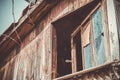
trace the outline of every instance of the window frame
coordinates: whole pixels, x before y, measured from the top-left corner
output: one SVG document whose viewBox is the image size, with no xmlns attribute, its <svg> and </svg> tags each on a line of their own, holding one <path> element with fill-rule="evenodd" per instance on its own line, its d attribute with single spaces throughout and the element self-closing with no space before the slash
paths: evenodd
<svg viewBox="0 0 120 80">
<path fill-rule="evenodd" d="M 90 33 L 91 31 L 92 35 L 92 55 L 93 59 L 92 57 L 93 64 L 93 68 L 94 66 L 98 66 L 96 61 L 96 57 L 95 46 L 94 34 L 93 29 L 92 17 L 95 12 L 99 9 L 101 9 L 102 12 L 102 6 L 101 5 L 96 8 L 95 9 L 92 14 L 88 15 L 88 17 L 86 17 L 84 21 L 83 20 L 82 24 L 81 24 L 76 28 L 78 29 L 75 29 L 71 35 L 71 48 L 74 48 L 73 50 L 75 51 L 70 51 L 72 52 L 70 53 L 74 56 L 71 57 L 75 57 L 73 59 L 72 65 L 73 63 L 72 68 L 75 68 L 71 70 L 73 71 L 71 72 L 77 72 L 76 65 L 77 64 L 75 60 L 76 60 L 76 58 L 75 55 L 76 57 L 75 48 L 76 47 L 73 47 L 74 45 L 73 39 L 76 35 L 78 32 L 82 32 L 85 30 L 82 28 L 87 27 L 89 26 L 85 26 L 89 24 L 91 25 Z M 83 48 L 84 48 L 82 45 L 82 55 L 83 67 L 83 71 L 85 68 L 85 64 L 84 53 Z M 106 53 L 105 54 L 105 59 L 108 59 L 107 58 Z M 82 39 L 82 33 L 80 33 L 81 37 Z M 102 25 L 103 25 L 103 19 L 102 21 Z M 105 34 L 105 31 L 102 32 Z M 105 44 L 104 42 L 104 46 L 105 48 Z M 106 62 L 108 60 L 104 61 Z M 89 20 L 88 22 L 86 21 Z M 105 41 L 104 38 L 103 40 Z M 106 48 L 105 51 L 106 52 Z M 102 15 L 102 14 L 101 13 L 101 15 Z M 104 26 L 102 26 L 102 27 L 103 27 Z"/>
<path fill-rule="evenodd" d="M 91 20 L 91 17 L 95 12 L 98 8 L 102 7 L 102 2 L 100 1 L 90 12 L 82 21 L 78 27 L 71 33 L 71 43 L 73 43 L 73 42 L 72 38 L 76 35 L 74 34 L 78 34 L 77 33 L 81 28 L 79 27 L 83 26 L 83 25 L 87 20 L 88 19 L 90 18 Z M 67 19 L 66 16 L 69 17 L 67 15 L 65 16 L 63 16 L 63 18 L 58 19 L 58 20 L 53 22 L 53 24 L 52 22 L 53 26 L 58 26 L 56 25 L 60 22 L 57 21 L 63 21 L 61 19 L 65 18 L 66 19 Z M 72 71 L 72 73 L 76 72 L 77 71 L 76 66 L 77 65 L 72 66 L 75 67 Z M 84 64 L 84 59 L 83 62 L 83 71 L 85 69 Z M 95 59 L 94 61 L 94 65 L 97 65 L 95 63 Z M 74 45 L 71 45 L 71 47 L 74 47 Z M 71 59 L 71 64 L 73 62 Z M 55 75 L 57 72 L 56 70 Z M 83 59 L 85 58 L 83 57 L 82 57 Z M 77 63 L 75 62 L 74 62 L 75 64 Z M 77 55 L 72 55 L 75 56 Z M 56 64 L 58 64 L 57 62 Z M 70 15 L 71 15 L 71 14 L 70 13 Z M 103 15 L 103 14 L 102 13 L 102 15 Z M 57 45 L 57 44 L 56 43 L 56 45 Z M 72 49 L 71 50 L 72 52 Z M 56 53 L 57 53 L 57 52 L 56 51 Z M 71 52 L 71 54 L 72 54 L 72 53 Z M 75 60 L 75 59 L 74 58 L 74 60 Z M 56 68 L 57 68 L 57 67 L 56 66 Z"/>
</svg>

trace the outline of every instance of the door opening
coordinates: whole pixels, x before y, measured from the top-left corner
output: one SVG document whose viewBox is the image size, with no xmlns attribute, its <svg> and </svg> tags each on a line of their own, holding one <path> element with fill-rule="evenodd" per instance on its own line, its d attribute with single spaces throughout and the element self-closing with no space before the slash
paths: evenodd
<svg viewBox="0 0 120 80">
<path fill-rule="evenodd" d="M 57 35 L 57 69 L 58 77 L 66 75 L 72 73 L 71 64 L 72 63 L 68 61 L 71 60 L 71 41 L 69 36 L 63 38 L 59 36 L 61 35 Z"/>
</svg>

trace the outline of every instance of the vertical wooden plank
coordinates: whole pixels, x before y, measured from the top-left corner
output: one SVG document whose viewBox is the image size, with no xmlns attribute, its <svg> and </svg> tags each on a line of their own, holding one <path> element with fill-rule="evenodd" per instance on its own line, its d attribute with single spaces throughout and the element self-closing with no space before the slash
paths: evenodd
<svg viewBox="0 0 120 80">
<path fill-rule="evenodd" d="M 52 71 L 53 71 L 52 75 L 52 79 L 56 78 L 58 74 L 57 73 L 57 63 L 58 65 L 57 60 L 57 36 L 55 28 L 52 26 Z"/>
<path fill-rule="evenodd" d="M 89 22 L 82 28 L 86 28 L 86 29 L 82 31 L 81 35 L 82 43 L 83 53 L 84 57 L 83 55 L 84 59 L 85 65 L 84 63 L 85 69 L 89 68 L 93 66 L 93 62 L 92 51 L 92 40 L 91 27 L 90 22 Z M 86 41 L 86 39 L 87 39 L 87 40 Z"/>
<path fill-rule="evenodd" d="M 84 55 L 85 57 L 84 52 L 84 46 L 82 45 L 82 60 L 83 64 L 82 62 L 83 68 L 84 70 L 85 68 L 85 60 Z M 82 33 L 83 30 L 81 28 L 81 32 L 80 34 L 81 36 L 81 40 L 83 36 Z M 82 39 L 81 42 L 82 43 Z"/>
<path fill-rule="evenodd" d="M 15 60 L 15 64 L 14 73 L 13 80 L 16 80 L 17 78 L 18 65 L 18 62 L 19 64 L 17 57 Z"/>
<path fill-rule="evenodd" d="M 74 42 L 74 37 L 72 37 L 71 40 L 71 54 L 72 66 L 72 73 L 76 72 L 77 71 L 77 67 L 76 64 L 77 66 L 76 61 L 76 44 Z"/>
<path fill-rule="evenodd" d="M 119 42 L 119 48 L 120 50 L 120 8 L 119 4 L 120 6 L 120 1 L 118 0 L 114 0 L 115 10 L 116 16 L 117 28 L 118 34 L 119 38 L 118 36 Z M 119 51 L 119 52 L 120 52 L 120 51 Z"/>
<path fill-rule="evenodd" d="M 96 53 L 95 55 L 96 51 L 95 53 L 95 47 L 94 36 L 93 29 L 92 20 L 92 18 L 90 22 L 91 24 L 91 28 L 92 40 L 92 51 L 93 61 L 93 65 L 96 66 Z"/>
<path fill-rule="evenodd" d="M 120 13 L 119 15 L 120 11 L 120 7 L 119 4 L 120 6 L 120 1 L 118 0 L 114 0 L 115 10 L 116 15 L 117 23 L 119 34 L 119 39 L 120 37 Z"/>
<path fill-rule="evenodd" d="M 50 55 L 52 55 L 51 50 L 51 25 L 48 24 L 47 28 L 48 27 L 45 31 L 44 40 L 45 41 L 44 46 L 45 50 L 44 48 L 45 52 L 45 65 L 44 69 L 45 75 L 45 80 L 50 80 L 51 78 L 52 72 L 51 68 L 52 70 L 51 65 L 52 67 L 52 61 L 51 60 L 52 56 Z M 49 44 L 49 45 L 48 46 L 48 44 Z"/>
<path fill-rule="evenodd" d="M 108 21 L 109 31 L 110 45 L 111 61 L 114 61 L 115 59 L 119 59 L 120 56 L 119 51 L 119 43 L 118 38 L 117 25 L 116 19 L 114 6 L 113 1 L 114 0 L 106 0 L 107 2 L 107 11 Z"/>
<path fill-rule="evenodd" d="M 104 34 L 104 42 L 105 50 L 106 58 L 106 62 L 110 62 L 110 44 L 109 40 L 110 42 L 109 37 L 109 33 L 108 26 L 107 13 L 107 8 L 106 1 L 104 1 L 106 0 L 102 1 L 101 10 L 102 8 L 102 21 Z"/>
</svg>

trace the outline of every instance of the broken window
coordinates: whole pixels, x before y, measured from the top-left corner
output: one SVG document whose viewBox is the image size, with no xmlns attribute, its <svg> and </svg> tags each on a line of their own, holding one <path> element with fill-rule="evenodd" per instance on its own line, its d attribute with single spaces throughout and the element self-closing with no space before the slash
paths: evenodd
<svg viewBox="0 0 120 80">
<path fill-rule="evenodd" d="M 82 51 L 81 38 L 81 34 L 80 36 L 81 32 L 79 31 L 75 36 L 71 37 L 71 55 L 72 59 L 71 57 L 72 65 L 72 73 L 79 71 L 83 69 L 82 56 Z"/>
<path fill-rule="evenodd" d="M 91 25 L 90 21 L 84 26 L 83 26 L 81 35 L 82 41 L 82 46 L 84 55 L 83 53 L 84 57 L 85 60 L 84 61 L 84 66 L 85 70 L 87 68 L 89 68 L 93 66 L 93 62 L 92 58 L 93 60 L 92 53 L 92 36 Z"/>
<path fill-rule="evenodd" d="M 95 51 L 96 55 L 95 53 L 96 57 L 96 64 L 99 65 L 105 63 L 105 54 L 104 41 L 104 34 L 102 26 L 102 19 L 101 12 L 101 8 L 99 8 L 94 14 L 92 17 L 92 21 L 93 29 L 94 37 Z"/>
<path fill-rule="evenodd" d="M 84 68 L 86 68 L 84 69 L 88 68 L 98 65 L 105 63 L 106 60 L 104 44 L 104 34 L 102 26 L 102 19 L 101 12 L 101 8 L 98 8 L 91 17 L 87 20 L 86 21 L 84 24 L 85 25 L 81 25 L 79 26 L 80 28 L 78 31 L 77 29 L 72 33 L 73 37 L 74 35 L 73 40 L 71 45 L 73 46 L 71 48 L 73 49 L 71 54 L 73 55 L 73 66 L 72 64 L 73 70 L 72 68 L 73 72 L 74 72 L 78 71 L 78 69 L 77 71 L 78 67 L 80 68 L 82 66 L 81 71 L 83 67 Z M 76 41 L 74 41 L 74 37 L 78 37 L 76 38 L 77 40 L 80 39 L 79 42 L 81 43 L 76 43 Z M 80 58 L 76 58 L 80 56 L 77 55 L 79 55 L 81 54 L 82 57 Z M 81 66 L 77 66 L 77 64 L 80 64 Z M 80 60 L 78 63 L 78 59 Z M 76 35 L 80 34 L 79 35 L 79 36 Z M 79 47 L 79 51 L 78 49 Z M 81 61 L 83 62 L 80 62 Z"/>
<path fill-rule="evenodd" d="M 72 73 L 85 69 L 90 68 L 97 65 L 103 64 L 106 60 L 104 45 L 104 33 L 102 27 L 102 21 L 101 10 L 100 5 L 101 5 L 99 0 L 95 0 L 77 10 L 63 17 L 52 23 L 55 27 L 57 39 L 57 43 L 55 47 L 57 47 L 56 52 L 57 57 L 56 70 L 57 77 L 63 76 L 68 74 Z"/>
</svg>

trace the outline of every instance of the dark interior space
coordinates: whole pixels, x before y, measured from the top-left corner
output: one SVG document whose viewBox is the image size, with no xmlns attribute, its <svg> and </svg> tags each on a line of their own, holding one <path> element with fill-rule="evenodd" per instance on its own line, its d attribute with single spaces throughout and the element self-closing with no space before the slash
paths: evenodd
<svg viewBox="0 0 120 80">
<path fill-rule="evenodd" d="M 82 60 L 82 52 L 81 39 L 80 32 L 79 32 L 74 36 L 74 40 L 73 38 L 74 42 L 75 46 L 76 44 L 76 59 L 77 67 L 77 71 L 79 71 L 83 69 Z"/>
<path fill-rule="evenodd" d="M 55 27 L 57 34 L 56 32 L 57 36 L 57 69 L 58 77 L 66 75 L 72 73 L 72 66 L 71 62 L 67 62 L 65 61 L 68 60 L 70 61 L 71 59 L 71 31 L 69 29 L 65 31 L 63 29 L 65 28 L 61 27 L 61 29 L 57 27 Z M 81 43 L 81 39 L 80 32 L 76 34 L 74 38 L 74 42 L 76 45 L 76 54 L 77 58 L 76 56 L 77 67 L 77 71 L 79 71 L 83 69 L 82 62 L 82 56 Z M 69 27 L 75 26 L 73 25 Z"/>
<path fill-rule="evenodd" d="M 71 41 L 69 36 L 68 36 L 65 38 L 60 37 L 58 34 L 57 42 L 57 46 L 58 44 L 57 49 L 57 67 L 58 77 L 66 75 L 72 73 L 71 62 L 66 62 L 66 60 L 71 60 Z M 60 39 L 62 38 L 62 40 Z"/>
<path fill-rule="evenodd" d="M 95 0 L 91 2 L 84 6 L 83 6 L 76 10 L 68 14 L 57 20 L 53 22 L 52 23 L 55 28 L 57 36 L 57 71 L 58 75 L 57 77 L 63 76 L 68 74 L 72 73 L 71 63 L 69 62 L 66 63 L 65 61 L 67 60 L 71 60 L 71 33 L 73 33 L 73 32 L 83 21 L 98 4 L 101 0 Z M 77 57 L 77 71 L 83 70 L 82 69 L 82 57 L 81 59 L 82 55 L 80 54 L 81 52 L 81 46 L 79 45 L 81 45 L 80 41 L 81 43 L 80 38 L 78 33 L 75 38 L 75 41 L 77 45 L 76 44 L 77 49 L 76 47 Z"/>
</svg>

